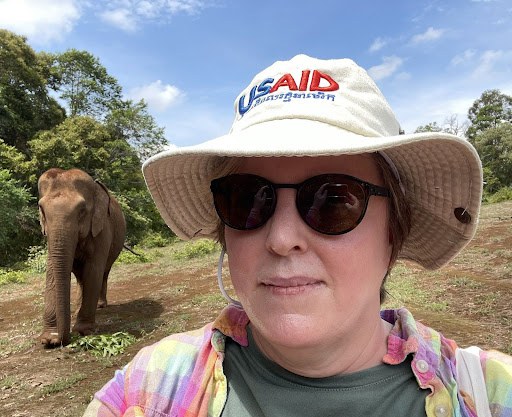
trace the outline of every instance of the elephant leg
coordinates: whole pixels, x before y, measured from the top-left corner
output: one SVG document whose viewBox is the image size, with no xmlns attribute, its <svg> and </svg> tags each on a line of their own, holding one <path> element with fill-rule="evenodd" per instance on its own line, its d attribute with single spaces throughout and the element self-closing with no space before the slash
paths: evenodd
<svg viewBox="0 0 512 417">
<path fill-rule="evenodd" d="M 108 303 L 107 302 L 107 282 L 110 270 L 110 266 L 109 268 L 107 268 L 103 275 L 103 278 L 101 290 L 98 303 L 96 308 L 103 308 L 107 307 Z"/>
<path fill-rule="evenodd" d="M 73 272 L 77 280 L 76 299 L 76 305 L 75 316 L 77 316 L 81 307 L 83 295 L 83 280 L 82 276 L 83 272 L 81 269 L 73 269 Z"/>
<path fill-rule="evenodd" d="M 77 316 L 73 331 L 85 335 L 93 333 L 95 329 L 95 316 L 98 300 L 101 292 L 104 266 L 104 263 L 98 263 L 99 260 L 97 256 L 93 262 L 91 262 L 84 264 L 82 280 L 82 291 L 81 304 Z"/>
</svg>

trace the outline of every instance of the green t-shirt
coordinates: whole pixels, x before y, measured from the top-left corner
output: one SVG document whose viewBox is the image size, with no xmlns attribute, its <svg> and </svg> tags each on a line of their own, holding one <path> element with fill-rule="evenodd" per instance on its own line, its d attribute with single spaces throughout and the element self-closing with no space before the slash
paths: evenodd
<svg viewBox="0 0 512 417">
<path fill-rule="evenodd" d="M 425 398 L 431 391 L 420 389 L 411 370 L 410 358 L 401 364 L 392 366 L 385 364 L 361 371 L 349 374 L 324 378 L 308 378 L 291 373 L 265 357 L 258 349 L 248 328 L 249 347 L 243 347 L 229 338 L 226 339 L 226 354 L 224 362 L 224 369 L 228 382 L 228 394 L 226 404 L 221 417 L 344 417 L 379 416 L 406 417 L 425 416 Z"/>
</svg>

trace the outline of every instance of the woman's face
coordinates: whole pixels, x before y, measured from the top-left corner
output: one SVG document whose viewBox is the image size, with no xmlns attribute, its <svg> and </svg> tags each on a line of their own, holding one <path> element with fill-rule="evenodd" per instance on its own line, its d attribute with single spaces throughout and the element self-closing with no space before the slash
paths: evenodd
<svg viewBox="0 0 512 417">
<path fill-rule="evenodd" d="M 323 235 L 311 229 L 300 217 L 295 204 L 296 189 L 277 189 L 277 204 L 274 215 L 260 228 L 248 232 L 225 227 L 225 235 L 231 278 L 237 295 L 249 317 L 255 339 L 260 344 L 286 348 L 315 347 L 352 337 L 352 333 L 373 329 L 380 306 L 379 290 L 388 267 L 391 251 L 388 223 L 388 198 L 371 196 L 365 216 L 355 229 L 343 235 Z M 335 157 L 293 158 L 288 157 L 244 158 L 236 172 L 256 174 L 276 183 L 299 183 L 310 177 L 325 173 L 337 173 L 348 174 L 377 185 L 383 185 L 377 164 L 371 155 L 336 156 Z"/>
</svg>

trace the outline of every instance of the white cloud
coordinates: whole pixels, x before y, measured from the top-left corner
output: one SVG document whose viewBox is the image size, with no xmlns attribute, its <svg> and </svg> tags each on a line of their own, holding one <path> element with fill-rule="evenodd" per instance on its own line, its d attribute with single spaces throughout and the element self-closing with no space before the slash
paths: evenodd
<svg viewBox="0 0 512 417">
<path fill-rule="evenodd" d="M 0 0 L 0 27 L 13 31 L 19 34 L 24 35 L 33 43 L 45 44 L 51 41 L 57 40 L 61 40 L 72 30 L 75 23 L 80 17 L 81 11 L 77 0 L 61 0 L 57 2 L 53 0 Z"/>
<path fill-rule="evenodd" d="M 370 52 L 374 52 L 378 51 L 384 47 L 387 43 L 387 41 L 379 37 L 377 38 L 376 38 L 372 44 L 369 49 Z"/>
<path fill-rule="evenodd" d="M 475 56 L 476 52 L 474 49 L 466 49 L 465 51 L 459 54 L 452 58 L 451 63 L 451 65 L 456 66 L 472 60 L 473 57 Z"/>
<path fill-rule="evenodd" d="M 373 79 L 377 81 L 388 77 L 395 73 L 402 64 L 403 63 L 403 59 L 399 57 L 395 56 L 383 57 L 383 63 L 379 65 L 374 66 L 368 69 L 368 72 Z"/>
<path fill-rule="evenodd" d="M 118 8 L 119 9 L 105 11 L 100 13 L 100 17 L 106 22 L 112 25 L 128 32 L 135 31 L 137 27 L 135 16 L 128 9 Z"/>
<path fill-rule="evenodd" d="M 144 0 L 112 0 L 102 3 L 103 10 L 97 12 L 103 20 L 112 25 L 126 31 L 134 31 L 143 21 L 163 21 L 171 16 L 182 13 L 193 15 L 197 14 L 204 9 L 210 6 L 210 0 L 156 0 L 152 1 Z"/>
<path fill-rule="evenodd" d="M 153 18 L 157 15 L 158 9 L 158 5 L 149 1 L 141 1 L 137 4 L 136 8 L 136 12 L 140 15 L 147 18 Z"/>
<path fill-rule="evenodd" d="M 433 27 L 429 27 L 424 33 L 418 34 L 412 37 L 411 42 L 414 44 L 433 41 L 438 39 L 444 34 L 445 30 L 443 29 L 434 29 Z"/>
<path fill-rule="evenodd" d="M 475 78 L 479 78 L 483 77 L 490 76 L 494 69 L 502 64 L 509 68 L 512 63 L 512 50 L 505 51 L 501 50 L 485 50 L 479 58 L 479 62 L 472 75 Z"/>
<path fill-rule="evenodd" d="M 411 79 L 412 77 L 410 73 L 406 72 L 401 72 L 396 75 L 395 80 L 402 81 L 407 81 Z"/>
<path fill-rule="evenodd" d="M 167 84 L 163 84 L 160 79 L 150 84 L 134 88 L 129 92 L 129 97 L 136 100 L 144 99 L 149 107 L 159 112 L 163 112 L 170 106 L 174 104 L 184 94 L 177 87 Z"/>
</svg>

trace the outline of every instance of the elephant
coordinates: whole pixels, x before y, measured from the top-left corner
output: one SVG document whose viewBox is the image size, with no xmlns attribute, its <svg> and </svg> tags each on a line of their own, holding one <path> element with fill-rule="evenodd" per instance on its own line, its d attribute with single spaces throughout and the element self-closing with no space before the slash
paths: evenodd
<svg viewBox="0 0 512 417">
<path fill-rule="evenodd" d="M 78 305 L 76 319 L 72 331 L 84 335 L 91 334 L 95 329 L 96 308 L 107 307 L 107 280 L 112 265 L 119 255 L 123 247 L 126 233 L 126 222 L 119 203 L 109 192 L 105 186 L 80 169 L 63 170 L 59 168 L 52 168 L 42 174 L 38 180 L 39 202 L 39 214 L 42 233 L 46 236 L 48 249 L 45 296 L 45 305 L 43 319 L 43 331 L 39 338 L 42 344 L 48 347 L 64 346 L 70 343 L 71 334 L 70 329 L 71 322 L 70 303 L 71 271 L 78 281 Z"/>
</svg>

